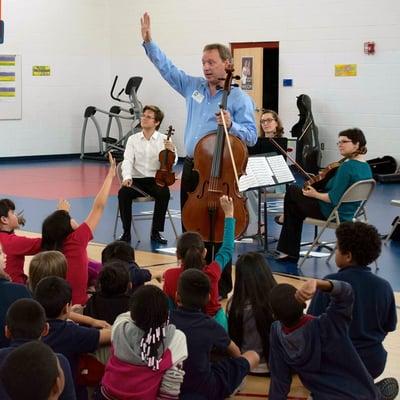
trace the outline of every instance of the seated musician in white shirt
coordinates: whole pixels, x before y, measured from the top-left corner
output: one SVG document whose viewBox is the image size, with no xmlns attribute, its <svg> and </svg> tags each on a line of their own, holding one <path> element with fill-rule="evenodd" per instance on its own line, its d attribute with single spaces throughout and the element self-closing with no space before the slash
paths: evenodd
<svg viewBox="0 0 400 400">
<path fill-rule="evenodd" d="M 123 228 L 123 233 L 119 239 L 131 243 L 132 202 L 134 198 L 143 196 L 143 194 L 133 188 L 132 185 L 152 196 L 155 200 L 151 236 L 151 240 L 165 245 L 167 241 L 160 232 L 164 232 L 165 217 L 167 210 L 170 197 L 170 192 L 167 185 L 163 186 L 157 185 L 155 179 L 156 171 L 160 168 L 159 155 L 160 151 L 165 149 L 173 151 L 176 155 L 175 147 L 171 141 L 167 140 L 167 136 L 157 131 L 164 117 L 163 113 L 157 106 L 149 105 L 145 105 L 141 119 L 141 125 L 142 131 L 130 136 L 127 142 L 124 154 L 124 159 L 122 163 L 122 184 L 118 194 L 119 207 Z M 177 156 L 175 156 L 175 164 L 177 160 Z"/>
</svg>

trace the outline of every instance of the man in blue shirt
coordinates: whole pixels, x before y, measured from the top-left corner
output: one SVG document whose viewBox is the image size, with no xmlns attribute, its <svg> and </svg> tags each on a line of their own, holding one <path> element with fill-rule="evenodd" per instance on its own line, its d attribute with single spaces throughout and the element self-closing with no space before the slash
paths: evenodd
<svg viewBox="0 0 400 400">
<path fill-rule="evenodd" d="M 204 47 L 202 59 L 204 77 L 194 77 L 177 68 L 165 55 L 152 39 L 150 17 L 146 12 L 141 20 L 141 30 L 144 48 L 150 60 L 170 86 L 185 98 L 187 110 L 187 117 L 184 138 L 184 145 L 187 156 L 184 163 L 181 182 L 181 210 L 187 199 L 187 193 L 195 190 L 198 182 L 198 174 L 192 171 L 194 150 L 198 141 L 210 132 L 216 131 L 218 124 L 222 124 L 222 119 L 219 113 L 219 106 L 222 101 L 222 91 L 219 87 L 226 75 L 225 69 L 231 63 L 232 57 L 229 49 L 221 44 L 209 44 Z M 227 101 L 227 110 L 223 111 L 226 124 L 230 133 L 244 141 L 248 146 L 253 146 L 257 140 L 257 133 L 254 116 L 254 105 L 250 97 L 237 87 L 233 87 Z M 220 294 L 224 297 L 232 289 L 231 268 L 227 267 L 224 271 L 220 283 Z"/>
</svg>

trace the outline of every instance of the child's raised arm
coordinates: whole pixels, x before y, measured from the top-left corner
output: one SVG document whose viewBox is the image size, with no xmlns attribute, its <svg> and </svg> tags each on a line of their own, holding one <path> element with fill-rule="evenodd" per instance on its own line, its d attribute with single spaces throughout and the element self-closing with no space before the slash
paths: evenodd
<svg viewBox="0 0 400 400">
<path fill-rule="evenodd" d="M 311 299 L 319 288 L 322 291 L 331 291 L 333 286 L 329 280 L 311 279 L 302 284 L 302 286 L 296 291 L 295 296 L 296 299 L 299 303 L 303 303 Z"/>
<path fill-rule="evenodd" d="M 103 213 L 106 204 L 111 188 L 112 182 L 116 172 L 116 164 L 115 160 L 109 152 L 109 157 L 110 167 L 107 175 L 100 190 L 97 195 L 95 199 L 91 210 L 88 216 L 85 221 L 93 233 L 97 226 Z"/>
<path fill-rule="evenodd" d="M 215 257 L 215 261 L 218 263 L 222 270 L 232 258 L 234 251 L 235 220 L 233 217 L 234 208 L 232 199 L 224 194 L 220 199 L 220 203 L 223 210 L 225 214 L 224 231 L 223 242 Z"/>
<path fill-rule="evenodd" d="M 233 218 L 234 214 L 233 215 L 234 210 L 233 199 L 225 195 L 222 195 L 220 199 L 220 203 L 225 215 L 225 218 Z"/>
</svg>

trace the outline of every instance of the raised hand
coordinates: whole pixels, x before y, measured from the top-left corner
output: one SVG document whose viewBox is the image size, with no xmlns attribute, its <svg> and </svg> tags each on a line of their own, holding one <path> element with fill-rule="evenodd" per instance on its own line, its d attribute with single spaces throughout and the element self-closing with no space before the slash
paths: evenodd
<svg viewBox="0 0 400 400">
<path fill-rule="evenodd" d="M 116 174 L 116 162 L 114 158 L 113 157 L 111 152 L 108 153 L 109 164 L 110 162 L 109 174 L 114 177 Z"/>
<path fill-rule="evenodd" d="M 220 203 L 223 210 L 225 214 L 225 217 L 233 217 L 234 207 L 232 198 L 231 198 L 226 195 L 224 195 L 220 197 Z"/>
<path fill-rule="evenodd" d="M 305 302 L 313 297 L 316 291 L 317 287 L 317 280 L 313 279 L 307 281 L 296 291 L 295 296 L 296 300 L 300 303 L 304 303 Z"/>
<path fill-rule="evenodd" d="M 146 12 L 141 19 L 141 31 L 142 37 L 144 42 L 149 42 L 152 40 L 151 35 L 151 26 L 150 15 Z"/>
<path fill-rule="evenodd" d="M 60 199 L 58 203 L 57 210 L 63 210 L 69 213 L 71 208 L 71 206 L 68 200 L 64 199 Z"/>
</svg>

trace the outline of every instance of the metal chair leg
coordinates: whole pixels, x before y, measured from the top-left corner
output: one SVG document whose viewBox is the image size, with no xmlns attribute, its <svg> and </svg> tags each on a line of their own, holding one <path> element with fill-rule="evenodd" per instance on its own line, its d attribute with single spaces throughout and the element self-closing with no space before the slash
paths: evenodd
<svg viewBox="0 0 400 400">
<path fill-rule="evenodd" d="M 167 210 L 169 220 L 173 229 L 175 236 L 176 240 L 178 237 L 178 236 L 176 228 L 171 214 L 169 208 Z"/>
</svg>

